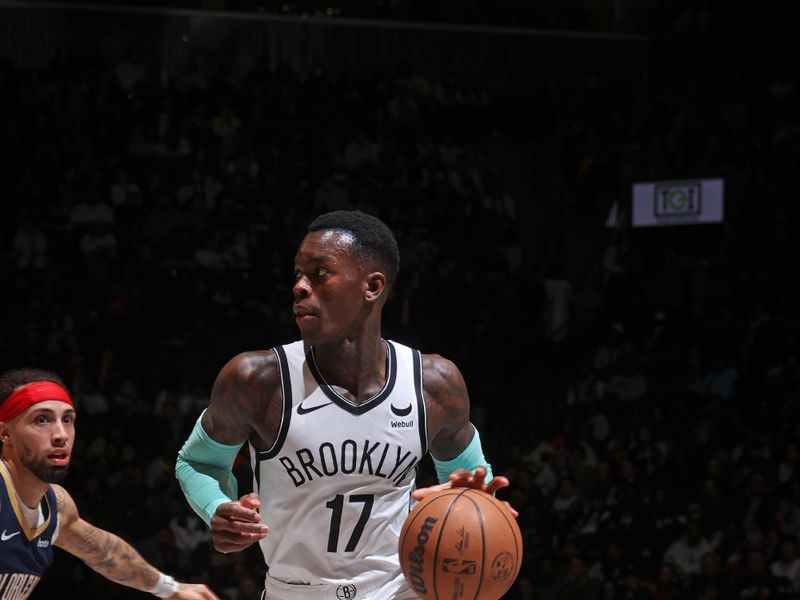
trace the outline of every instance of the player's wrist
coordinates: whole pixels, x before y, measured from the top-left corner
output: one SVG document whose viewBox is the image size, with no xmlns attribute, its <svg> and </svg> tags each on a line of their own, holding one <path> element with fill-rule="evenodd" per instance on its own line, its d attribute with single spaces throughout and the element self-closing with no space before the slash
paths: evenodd
<svg viewBox="0 0 800 600">
<path fill-rule="evenodd" d="M 450 475 L 460 469 L 464 469 L 473 473 L 479 468 L 485 469 L 485 473 L 483 483 L 487 484 L 492 480 L 493 476 L 491 466 L 484 456 L 478 431 L 473 424 L 473 436 L 470 442 L 467 446 L 459 455 L 452 459 L 446 460 L 441 460 L 431 455 L 437 475 L 439 483 L 447 483 L 450 479 Z"/>
<path fill-rule="evenodd" d="M 179 591 L 179 583 L 172 577 L 163 573 L 159 573 L 159 578 L 154 587 L 149 590 L 150 593 L 159 598 L 169 598 Z"/>
</svg>

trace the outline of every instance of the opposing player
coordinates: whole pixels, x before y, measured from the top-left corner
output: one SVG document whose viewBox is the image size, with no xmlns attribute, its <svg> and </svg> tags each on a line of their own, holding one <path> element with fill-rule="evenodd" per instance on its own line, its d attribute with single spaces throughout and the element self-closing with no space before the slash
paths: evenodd
<svg viewBox="0 0 800 600">
<path fill-rule="evenodd" d="M 359 211 L 333 211 L 313 220 L 295 256 L 294 315 L 303 340 L 266 350 L 241 353 L 222 368 L 213 387 L 209 404 L 180 452 L 175 470 L 189 503 L 210 526 L 215 547 L 222 552 L 239 551 L 260 540 L 267 567 L 266 597 L 271 599 L 354 598 L 415 598 L 401 573 L 397 553 L 399 531 L 411 507 L 417 463 L 430 450 L 441 483 L 479 488 L 491 493 L 509 483 L 503 476 L 492 479 L 478 433 L 469 420 L 469 399 L 462 375 L 452 362 L 438 355 L 429 355 L 381 337 L 381 312 L 399 268 L 399 251 L 393 234 L 381 220 Z M 255 491 L 237 500 L 236 482 L 230 468 L 243 442 L 249 441 Z M 418 500 L 431 488 L 414 492 Z"/>
<path fill-rule="evenodd" d="M 55 484 L 66 477 L 75 436 L 75 408 L 59 378 L 50 372 L 28 369 L 6 371 L 0 378 L 0 504 L 0 599 L 22 600 L 28 597 L 53 559 L 53 546 L 59 546 L 82 560 L 99 574 L 118 583 L 165 598 L 180 600 L 219 600 L 206 586 L 179 583 L 150 565 L 126 542 L 110 532 L 94 527 L 80 517 L 74 501 L 64 488 Z"/>
</svg>

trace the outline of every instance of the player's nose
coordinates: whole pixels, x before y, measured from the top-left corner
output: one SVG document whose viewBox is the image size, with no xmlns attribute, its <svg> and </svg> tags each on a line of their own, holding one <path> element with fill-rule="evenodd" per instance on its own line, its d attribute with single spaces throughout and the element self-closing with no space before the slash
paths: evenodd
<svg viewBox="0 0 800 600">
<path fill-rule="evenodd" d="M 292 289 L 295 301 L 298 301 L 308 297 L 310 293 L 309 283 L 307 278 L 305 276 L 301 276 L 296 280 Z"/>
<path fill-rule="evenodd" d="M 69 432 L 65 424 L 59 421 L 57 421 L 54 426 L 51 433 L 51 437 L 55 445 L 63 445 L 69 437 Z"/>
</svg>

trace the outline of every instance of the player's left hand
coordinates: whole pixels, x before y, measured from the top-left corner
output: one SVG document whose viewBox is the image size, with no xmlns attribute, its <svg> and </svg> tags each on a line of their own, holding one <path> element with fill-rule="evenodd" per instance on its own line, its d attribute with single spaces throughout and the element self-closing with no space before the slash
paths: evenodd
<svg viewBox="0 0 800 600">
<path fill-rule="evenodd" d="M 179 583 L 179 587 L 177 592 L 171 596 L 168 597 L 168 600 L 219 600 L 218 596 L 211 591 L 206 585 L 200 584 L 195 584 Z"/>
<path fill-rule="evenodd" d="M 430 494 L 437 491 L 448 489 L 455 487 L 466 487 L 486 492 L 493 495 L 500 489 L 509 486 L 510 482 L 506 477 L 497 475 L 492 478 L 489 483 L 485 483 L 486 471 L 485 467 L 477 467 L 474 473 L 466 469 L 458 469 L 449 475 L 449 481 L 445 483 L 423 488 L 419 488 L 412 493 L 412 497 L 416 500 L 422 500 Z M 519 513 L 506 501 L 502 501 L 516 519 Z"/>
</svg>

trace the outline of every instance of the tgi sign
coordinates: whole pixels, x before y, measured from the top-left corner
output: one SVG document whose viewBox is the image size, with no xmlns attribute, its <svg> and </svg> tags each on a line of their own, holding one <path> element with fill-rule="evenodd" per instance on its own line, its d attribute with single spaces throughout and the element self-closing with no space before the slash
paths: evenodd
<svg viewBox="0 0 800 600">
<path fill-rule="evenodd" d="M 722 179 L 694 180 L 639 183 L 633 185 L 632 212 L 632 226 L 638 227 L 718 223 L 723 221 L 723 195 L 724 183 Z"/>
</svg>

